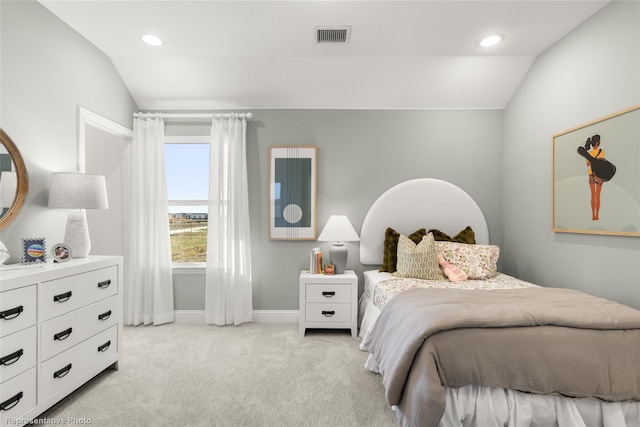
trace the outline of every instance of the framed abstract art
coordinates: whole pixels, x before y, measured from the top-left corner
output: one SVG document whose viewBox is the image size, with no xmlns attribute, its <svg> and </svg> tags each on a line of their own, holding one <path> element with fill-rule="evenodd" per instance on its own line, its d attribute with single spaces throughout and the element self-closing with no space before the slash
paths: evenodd
<svg viewBox="0 0 640 427">
<path fill-rule="evenodd" d="M 309 146 L 275 146 L 269 148 L 269 238 L 273 240 L 316 240 L 317 236 L 317 147 Z"/>
<path fill-rule="evenodd" d="M 554 232 L 634 236 L 640 236 L 640 105 L 638 105 L 556 134 L 552 138 L 553 163 L 552 168 L 552 228 Z"/>
</svg>

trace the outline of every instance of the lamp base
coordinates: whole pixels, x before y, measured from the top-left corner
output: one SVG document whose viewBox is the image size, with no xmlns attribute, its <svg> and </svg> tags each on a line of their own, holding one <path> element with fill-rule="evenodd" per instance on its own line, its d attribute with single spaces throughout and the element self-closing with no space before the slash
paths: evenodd
<svg viewBox="0 0 640 427">
<path fill-rule="evenodd" d="M 91 248 L 88 226 L 86 219 L 86 215 L 84 210 L 77 212 L 71 212 L 68 214 L 64 238 L 63 242 L 71 248 L 74 258 L 84 258 L 88 256 Z"/>
<path fill-rule="evenodd" d="M 346 246 L 341 242 L 335 242 L 330 249 L 330 258 L 331 262 L 335 267 L 335 274 L 344 274 L 346 268 L 348 253 Z"/>
</svg>

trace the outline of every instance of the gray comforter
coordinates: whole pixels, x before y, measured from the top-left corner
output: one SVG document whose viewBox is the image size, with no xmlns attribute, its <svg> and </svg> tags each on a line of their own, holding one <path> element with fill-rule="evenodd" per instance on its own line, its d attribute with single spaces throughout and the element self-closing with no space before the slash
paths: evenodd
<svg viewBox="0 0 640 427">
<path fill-rule="evenodd" d="M 640 312 L 624 305 L 569 289 L 545 288 L 482 291 L 447 289 L 413 289 L 398 295 L 387 303 L 363 346 L 378 362 L 388 403 L 397 407 L 401 423 L 407 426 L 437 426 L 444 412 L 444 386 L 459 387 L 470 384 L 511 389 L 542 394 L 554 394 L 571 397 L 591 397 L 611 401 L 640 400 Z"/>
</svg>

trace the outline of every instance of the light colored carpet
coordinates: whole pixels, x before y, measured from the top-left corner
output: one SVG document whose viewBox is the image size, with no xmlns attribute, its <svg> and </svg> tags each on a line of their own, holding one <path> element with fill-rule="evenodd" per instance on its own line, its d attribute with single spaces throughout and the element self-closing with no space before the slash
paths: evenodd
<svg viewBox="0 0 640 427">
<path fill-rule="evenodd" d="M 124 327 L 123 348 L 119 371 L 107 370 L 42 415 L 38 419 L 48 418 L 59 423 L 61 419 L 86 419 L 95 427 L 142 426 L 344 426 L 391 427 L 397 425 L 393 413 L 386 403 L 380 376 L 367 371 L 363 366 L 368 355 L 358 349 L 360 340 L 341 330 L 308 330 L 305 337 L 298 336 L 298 324 L 274 324 L 253 323 L 234 327 L 222 327 L 194 324 L 174 324 L 146 327 Z"/>
</svg>

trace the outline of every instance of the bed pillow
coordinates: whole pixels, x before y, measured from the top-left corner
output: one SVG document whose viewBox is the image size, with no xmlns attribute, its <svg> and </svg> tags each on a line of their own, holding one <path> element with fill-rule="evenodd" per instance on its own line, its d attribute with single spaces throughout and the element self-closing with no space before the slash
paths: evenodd
<svg viewBox="0 0 640 427">
<path fill-rule="evenodd" d="M 475 234 L 471 227 L 467 226 L 466 228 L 460 231 L 457 235 L 452 238 L 445 233 L 437 229 L 431 229 L 427 232 L 433 233 L 434 237 L 436 241 L 449 241 L 461 243 L 471 244 L 475 244 Z"/>
<path fill-rule="evenodd" d="M 497 264 L 500 250 L 498 246 L 494 245 L 472 245 L 454 242 L 446 242 L 441 241 L 435 242 L 437 253 L 441 255 L 445 261 L 450 263 L 464 271 L 467 274 L 469 279 L 486 279 L 494 276 L 497 271 Z"/>
<path fill-rule="evenodd" d="M 383 245 L 384 252 L 383 253 L 383 264 L 379 270 L 381 272 L 390 272 L 392 273 L 396 271 L 397 257 L 397 251 L 398 241 L 400 234 L 392 228 L 388 227 L 385 232 L 385 237 Z M 417 245 L 427 233 L 426 229 L 422 228 L 422 229 L 417 230 L 407 237 Z"/>
<path fill-rule="evenodd" d="M 432 234 L 428 234 L 417 244 L 407 237 L 403 235 L 399 235 L 397 255 L 397 270 L 396 275 L 400 277 L 433 280 L 443 280 L 444 278 L 437 259 L 437 253 L 434 238 Z"/>
</svg>

